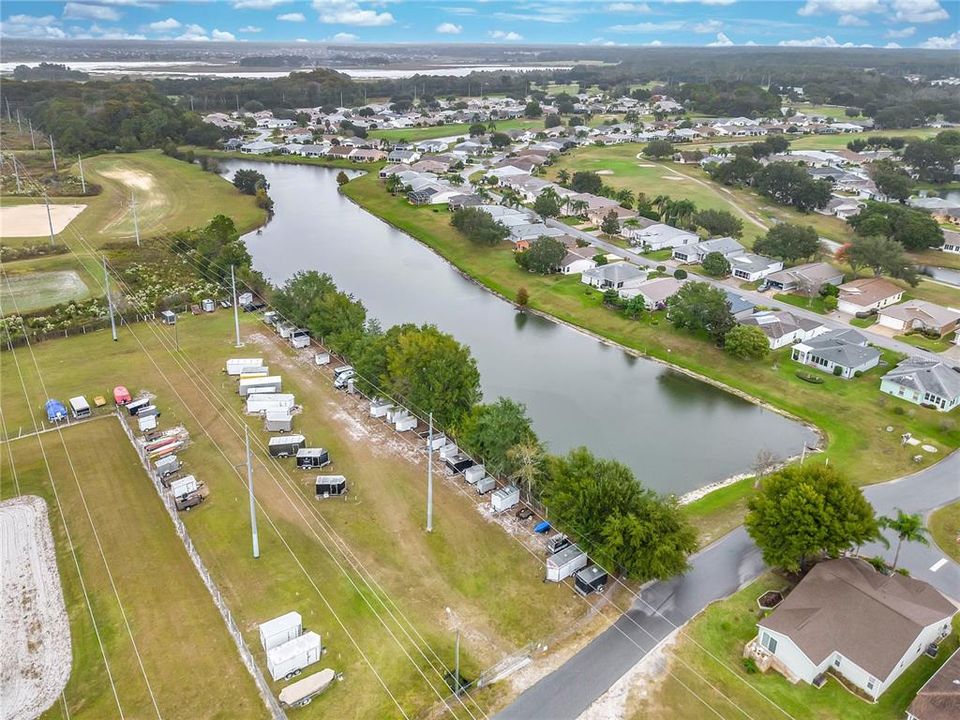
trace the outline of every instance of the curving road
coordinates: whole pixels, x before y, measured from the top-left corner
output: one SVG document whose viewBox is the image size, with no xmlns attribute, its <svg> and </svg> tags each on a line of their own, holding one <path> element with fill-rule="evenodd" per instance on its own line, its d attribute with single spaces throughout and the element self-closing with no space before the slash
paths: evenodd
<svg viewBox="0 0 960 720">
<path fill-rule="evenodd" d="M 765 567 L 758 549 L 741 526 L 691 558 L 691 568 L 685 575 L 649 586 L 617 621 L 559 668 L 527 690 L 511 705 L 495 716 L 497 720 L 574 720 L 674 629 L 688 621 L 712 601 L 728 596 L 760 574 Z M 898 507 L 909 513 L 927 513 L 940 506 L 960 499 L 960 451 L 956 451 L 939 463 L 907 477 L 863 489 L 879 515 L 893 515 Z M 903 546 L 899 562 L 915 577 L 927 581 L 952 598 L 960 598 L 960 566 L 945 557 L 938 547 L 910 543 Z M 895 538 L 891 537 L 891 549 L 871 545 L 862 549 L 864 555 L 884 554 L 891 560 L 896 544 Z"/>
</svg>

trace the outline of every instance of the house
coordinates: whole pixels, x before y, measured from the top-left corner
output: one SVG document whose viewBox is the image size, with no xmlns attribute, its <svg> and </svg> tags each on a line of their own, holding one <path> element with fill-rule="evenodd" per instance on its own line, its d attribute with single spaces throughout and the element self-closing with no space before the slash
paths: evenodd
<svg viewBox="0 0 960 720">
<path fill-rule="evenodd" d="M 912 207 L 919 209 L 925 210 L 931 214 L 935 219 L 941 222 L 951 222 L 956 223 L 960 222 L 960 203 L 942 198 L 933 196 L 929 197 L 912 197 L 906 202 Z"/>
<path fill-rule="evenodd" d="M 801 265 L 779 271 L 771 274 L 765 278 L 765 286 L 776 291 L 787 293 L 792 292 L 807 296 L 816 296 L 824 283 L 838 286 L 843 283 L 843 273 L 824 262 L 815 262 Z"/>
<path fill-rule="evenodd" d="M 526 223 L 510 226 L 510 239 L 515 242 L 522 240 L 529 240 L 531 241 L 543 236 L 555 238 L 565 234 L 562 229 L 547 226 L 543 223 L 535 222 L 526 222 Z"/>
<path fill-rule="evenodd" d="M 243 138 L 230 138 L 223 142 L 223 147 L 225 151 L 235 151 L 239 150 L 244 143 Z"/>
<path fill-rule="evenodd" d="M 447 148 L 447 143 L 440 140 L 433 139 L 429 140 L 425 140 L 417 143 L 416 148 L 421 153 L 433 153 L 442 152 Z"/>
<path fill-rule="evenodd" d="M 903 289 L 890 281 L 882 278 L 859 278 L 839 286 L 838 308 L 840 312 L 852 315 L 869 314 L 900 301 L 903 295 Z"/>
<path fill-rule="evenodd" d="M 948 230 L 943 230 L 944 242 L 940 249 L 945 252 L 960 253 L 960 232 Z"/>
<path fill-rule="evenodd" d="M 673 248 L 686 244 L 695 243 L 698 239 L 697 235 L 665 224 L 655 223 L 639 230 L 631 228 L 625 229 L 624 233 L 633 245 L 639 246 L 650 251 Z"/>
<path fill-rule="evenodd" d="M 891 328 L 901 334 L 905 334 L 914 331 L 921 331 L 927 333 L 936 333 L 940 338 L 955 331 L 960 323 L 960 310 L 947 308 L 927 301 L 919 300 L 910 301 L 880 310 L 878 317 L 878 325 Z"/>
<path fill-rule="evenodd" d="M 764 311 L 741 320 L 741 324 L 758 326 L 767 337 L 770 348 L 775 350 L 797 342 L 806 341 L 826 332 L 828 328 L 815 320 L 804 317 L 799 317 L 788 311 Z"/>
<path fill-rule="evenodd" d="M 868 345 L 867 340 L 863 335 L 853 329 L 838 329 L 825 332 L 795 345 L 792 350 L 792 359 L 798 362 L 845 379 L 849 379 L 878 365 L 881 355 L 880 351 Z"/>
<path fill-rule="evenodd" d="M 636 216 L 636 212 L 622 207 L 615 203 L 614 205 L 600 208 L 592 208 L 587 211 L 587 219 L 599 227 L 602 223 L 611 212 L 614 213 L 619 224 Z"/>
<path fill-rule="evenodd" d="M 679 290 L 683 282 L 671 277 L 662 277 L 643 282 L 635 288 L 621 292 L 621 296 L 627 299 L 640 295 L 643 299 L 646 309 L 651 311 L 663 309 L 666 305 L 667 300 Z"/>
<path fill-rule="evenodd" d="M 724 289 L 723 291 L 726 295 L 729 308 L 731 313 L 738 321 L 749 317 L 754 313 L 756 306 L 754 303 L 732 290 Z"/>
<path fill-rule="evenodd" d="M 614 289 L 621 291 L 638 287 L 647 277 L 647 273 L 636 266 L 625 262 L 619 262 L 599 266 L 583 271 L 581 275 L 581 282 L 603 291 Z"/>
<path fill-rule="evenodd" d="M 701 263 L 708 254 L 718 252 L 726 258 L 744 253 L 744 248 L 736 239 L 729 237 L 721 237 L 708 240 L 690 243 L 677 247 L 673 251 L 672 257 L 680 263 Z"/>
<path fill-rule="evenodd" d="M 264 140 L 258 140 L 251 142 L 240 145 L 240 152 L 247 154 L 265 154 L 280 149 L 281 146 L 272 142 Z"/>
<path fill-rule="evenodd" d="M 378 174 L 380 179 L 385 179 L 397 173 L 409 172 L 412 168 L 408 165 L 400 163 L 398 164 L 393 164 L 387 165 L 381 168 Z"/>
<path fill-rule="evenodd" d="M 387 155 L 384 151 L 367 148 L 355 148 L 348 155 L 349 159 L 360 162 L 376 162 L 384 160 L 387 156 Z"/>
<path fill-rule="evenodd" d="M 865 561 L 853 558 L 839 558 L 818 563 L 772 613 L 758 622 L 758 635 L 748 646 L 762 669 L 774 668 L 791 680 L 816 684 L 828 670 L 875 700 L 933 643 L 949 633 L 951 619 L 958 609 L 929 584 L 897 573 L 882 574 Z"/>
<path fill-rule="evenodd" d="M 906 720 L 956 720 L 960 715 L 960 650 L 955 650 L 943 665 L 925 683 L 907 709 Z"/>
<path fill-rule="evenodd" d="M 596 248 L 592 247 L 579 248 L 575 247 L 570 249 L 568 253 L 562 260 L 558 269 L 561 274 L 569 275 L 572 274 L 580 274 L 598 266 L 593 258 L 600 251 Z"/>
<path fill-rule="evenodd" d="M 476 207 L 484 203 L 483 199 L 479 196 L 474 194 L 458 194 L 451 197 L 448 202 L 448 208 L 452 211 L 467 207 Z"/>
<path fill-rule="evenodd" d="M 420 159 L 421 155 L 419 152 L 406 149 L 392 149 L 387 157 L 388 162 L 393 163 L 398 163 L 411 164 L 416 162 Z"/>
<path fill-rule="evenodd" d="M 842 220 L 846 220 L 858 214 L 866 205 L 864 202 L 856 198 L 846 197 L 834 197 L 822 208 L 815 210 L 821 214 L 834 216 Z"/>
<path fill-rule="evenodd" d="M 941 361 L 914 357 L 905 360 L 881 378 L 880 391 L 889 395 L 903 399 L 918 405 L 931 406 L 942 412 L 948 412 L 960 404 L 960 374 Z"/>
<path fill-rule="evenodd" d="M 749 282 L 753 282 L 763 279 L 772 273 L 783 269 L 783 261 L 751 253 L 742 253 L 728 258 L 731 268 L 732 275 L 737 278 Z"/>
</svg>

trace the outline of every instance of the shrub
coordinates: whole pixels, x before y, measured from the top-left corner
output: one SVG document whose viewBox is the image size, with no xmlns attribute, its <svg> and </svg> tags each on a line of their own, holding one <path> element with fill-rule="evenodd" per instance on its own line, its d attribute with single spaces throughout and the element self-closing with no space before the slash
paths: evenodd
<svg viewBox="0 0 960 720">
<path fill-rule="evenodd" d="M 673 277 L 678 280 L 685 280 L 688 276 L 688 272 L 683 269 L 678 269 L 674 271 Z"/>
<path fill-rule="evenodd" d="M 753 657 L 742 658 L 742 665 L 744 669 L 747 674 L 756 674 L 760 671 Z"/>
<path fill-rule="evenodd" d="M 838 298 L 832 295 L 828 295 L 823 298 L 823 305 L 826 310 L 831 311 L 836 310 L 838 306 Z"/>
<path fill-rule="evenodd" d="M 833 371 L 833 375 L 836 376 L 841 376 L 843 371 L 842 367 L 838 365 L 834 367 Z"/>
</svg>

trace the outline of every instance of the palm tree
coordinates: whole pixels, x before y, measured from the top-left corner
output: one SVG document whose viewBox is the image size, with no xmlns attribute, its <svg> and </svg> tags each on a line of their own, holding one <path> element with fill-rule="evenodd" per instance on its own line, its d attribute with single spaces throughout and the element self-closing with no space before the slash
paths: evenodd
<svg viewBox="0 0 960 720">
<path fill-rule="evenodd" d="M 916 542 L 926 546 L 930 544 L 927 538 L 929 531 L 924 525 L 922 516 L 918 514 L 907 514 L 897 507 L 897 515 L 895 519 L 885 516 L 878 518 L 878 523 L 881 527 L 893 530 L 897 535 L 898 541 L 892 568 L 896 570 L 903 541 Z"/>
<path fill-rule="evenodd" d="M 570 175 L 569 171 L 565 169 L 561 169 L 558 173 L 557 178 L 558 183 L 562 186 L 566 186 L 570 179 Z"/>
<path fill-rule="evenodd" d="M 577 199 L 568 201 L 568 207 L 571 214 L 577 216 L 582 216 L 589 206 L 586 200 L 580 199 Z"/>
<path fill-rule="evenodd" d="M 515 469 L 511 476 L 526 494 L 529 499 L 532 495 L 533 491 L 537 486 L 539 479 L 542 474 L 545 455 L 542 447 L 537 441 L 528 441 L 517 444 L 507 451 L 508 459 Z"/>
</svg>

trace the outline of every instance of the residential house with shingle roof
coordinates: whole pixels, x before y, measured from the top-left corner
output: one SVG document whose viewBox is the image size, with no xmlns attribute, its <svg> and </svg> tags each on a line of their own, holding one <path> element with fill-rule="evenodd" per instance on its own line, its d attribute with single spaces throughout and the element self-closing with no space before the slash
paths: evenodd
<svg viewBox="0 0 960 720">
<path fill-rule="evenodd" d="M 764 311 L 753 315 L 742 320 L 740 324 L 757 326 L 767 337 L 770 348 L 775 350 L 797 342 L 806 341 L 826 332 L 828 328 L 816 320 L 796 315 L 788 311 Z"/>
<path fill-rule="evenodd" d="M 960 405 L 960 374 L 953 368 L 939 360 L 915 357 L 904 360 L 895 368 L 882 377 L 880 391 L 918 405 L 931 406 L 942 412 L 948 412 Z"/>
<path fill-rule="evenodd" d="M 708 254 L 718 252 L 727 259 L 745 252 L 743 245 L 732 237 L 720 237 L 708 240 L 693 242 L 677 247 L 673 250 L 672 257 L 680 263 L 701 263 Z"/>
<path fill-rule="evenodd" d="M 960 650 L 956 650 L 938 670 L 922 687 L 908 708 L 906 716 L 907 720 L 957 720 L 960 716 Z"/>
<path fill-rule="evenodd" d="M 948 308 L 926 301 L 916 299 L 882 309 L 878 315 L 878 324 L 892 329 L 901 334 L 917 331 L 936 334 L 941 337 L 955 331 L 960 323 L 960 310 Z"/>
<path fill-rule="evenodd" d="M 774 668 L 793 681 L 800 680 L 813 684 L 828 672 L 836 674 L 875 701 L 929 646 L 949 633 L 956 606 L 929 584 L 897 573 L 882 574 L 865 561 L 853 558 L 841 558 L 818 563 L 771 614 L 758 622 L 758 634 L 748 647 L 757 657 L 762 669 Z"/>
<path fill-rule="evenodd" d="M 904 292 L 903 288 L 884 278 L 871 277 L 869 278 L 859 278 L 839 286 L 838 308 L 840 312 L 852 315 L 871 313 L 901 301 Z"/>
<path fill-rule="evenodd" d="M 824 283 L 838 286 L 843 283 L 843 273 L 827 263 L 823 262 L 815 262 L 796 266 L 773 273 L 764 279 L 766 286 L 776 291 L 788 293 L 793 292 L 807 296 L 816 296 Z"/>
<path fill-rule="evenodd" d="M 851 329 L 835 329 L 818 335 L 795 345 L 792 351 L 793 360 L 845 379 L 849 379 L 878 365 L 881 355 L 880 351 L 868 345 L 867 339 L 860 333 Z"/>
</svg>

